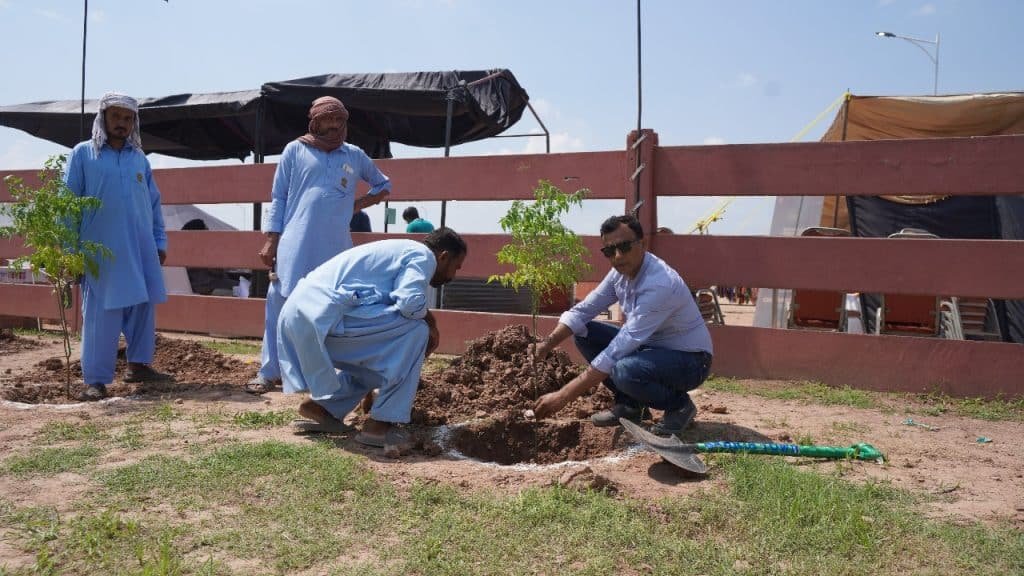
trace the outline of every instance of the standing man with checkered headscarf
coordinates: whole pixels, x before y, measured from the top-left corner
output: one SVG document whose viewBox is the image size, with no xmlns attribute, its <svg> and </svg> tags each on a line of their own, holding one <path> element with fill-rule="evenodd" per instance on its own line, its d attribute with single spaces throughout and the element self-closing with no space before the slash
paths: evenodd
<svg viewBox="0 0 1024 576">
<path fill-rule="evenodd" d="M 348 112 L 339 99 L 327 96 L 315 100 L 310 107 L 308 132 L 285 147 L 276 170 L 272 190 L 272 203 L 265 217 L 264 228 L 267 239 L 259 254 L 264 263 L 275 271 L 266 298 L 265 329 L 262 348 L 261 366 L 256 377 L 247 384 L 246 391 L 259 394 L 270 390 L 282 380 L 278 359 L 277 325 L 282 306 L 299 280 L 311 271 L 339 253 L 352 247 L 350 224 L 354 210 L 361 210 L 383 201 L 391 190 L 390 181 L 359 147 L 346 143 Z M 357 184 L 361 179 L 371 186 L 368 194 L 356 200 Z"/>
<path fill-rule="evenodd" d="M 167 301 L 161 266 L 166 256 L 167 242 L 161 211 L 160 193 L 154 181 L 150 165 L 142 149 L 137 100 L 128 96 L 109 92 L 101 98 L 90 140 L 77 144 L 71 154 L 65 178 L 68 186 L 76 195 L 99 198 L 101 206 L 83 217 L 80 229 L 81 239 L 101 243 L 112 252 L 111 258 L 101 258 L 97 275 L 86 274 L 82 281 L 83 321 L 81 361 L 84 385 L 83 400 L 99 400 L 107 395 L 106 386 L 113 381 L 119 337 L 123 332 L 127 342 L 128 370 L 124 382 L 148 382 L 168 380 L 169 376 L 155 371 L 150 367 L 155 349 L 155 305 Z"/>
</svg>

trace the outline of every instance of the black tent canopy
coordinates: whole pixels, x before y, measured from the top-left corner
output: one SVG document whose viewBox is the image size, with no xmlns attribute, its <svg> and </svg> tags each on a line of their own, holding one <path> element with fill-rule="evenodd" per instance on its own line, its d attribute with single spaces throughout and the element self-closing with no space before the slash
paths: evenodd
<svg viewBox="0 0 1024 576">
<path fill-rule="evenodd" d="M 508 69 L 479 71 L 345 74 L 330 74 L 264 84 L 259 90 L 177 95 L 140 99 L 140 118 L 144 151 L 195 160 L 242 159 L 253 153 L 260 162 L 263 156 L 279 154 L 287 143 L 307 131 L 309 105 L 317 97 L 330 95 L 340 99 L 349 111 L 348 141 L 364 149 L 372 158 L 391 158 L 391 141 L 412 146 L 440 148 L 497 136 L 516 123 L 530 106 L 528 95 Z M 69 147 L 80 141 L 83 120 L 78 99 L 0 106 L 0 124 Z M 98 107 L 98 100 L 85 101 L 87 135 Z"/>
</svg>

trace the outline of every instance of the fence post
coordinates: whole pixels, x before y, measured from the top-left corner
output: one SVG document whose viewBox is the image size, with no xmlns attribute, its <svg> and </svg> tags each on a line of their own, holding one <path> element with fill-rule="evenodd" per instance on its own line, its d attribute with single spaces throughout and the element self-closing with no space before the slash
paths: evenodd
<svg viewBox="0 0 1024 576">
<path fill-rule="evenodd" d="M 657 226 L 657 197 L 654 188 L 654 153 L 658 140 L 657 134 L 653 130 L 645 129 L 641 131 L 632 131 L 627 138 L 627 153 L 624 191 L 625 207 L 624 213 L 635 212 L 644 230 L 645 236 L 652 237 L 655 233 Z"/>
</svg>

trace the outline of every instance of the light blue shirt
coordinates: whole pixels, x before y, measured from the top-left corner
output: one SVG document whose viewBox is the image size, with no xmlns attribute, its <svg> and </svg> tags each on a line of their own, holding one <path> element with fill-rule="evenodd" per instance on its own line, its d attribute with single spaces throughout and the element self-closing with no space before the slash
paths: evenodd
<svg viewBox="0 0 1024 576">
<path fill-rule="evenodd" d="M 272 190 L 272 201 L 264 221 L 264 231 L 280 233 L 275 270 L 280 282 L 280 293 L 286 298 L 300 279 L 318 266 L 339 253 L 353 246 L 349 227 L 359 180 L 366 181 L 371 187 L 369 194 L 374 195 L 391 188 L 389 179 L 377 169 L 372 160 L 357 146 L 345 144 L 329 153 L 293 140 L 285 147 L 276 170 Z"/>
<path fill-rule="evenodd" d="M 583 336 L 587 334 L 586 324 L 614 303 L 619 302 L 626 320 L 618 333 L 605 350 L 595 357 L 591 365 L 602 372 L 609 373 L 618 361 L 643 346 L 681 351 L 714 353 L 710 334 L 689 289 L 678 273 L 658 257 L 648 252 L 635 278 L 631 279 L 612 269 L 597 287 L 581 302 L 561 315 L 559 322 L 570 328 L 574 334 Z"/>
<path fill-rule="evenodd" d="M 433 252 L 421 242 L 404 239 L 391 239 L 364 244 L 338 254 L 300 280 L 284 308 L 279 326 L 281 345 L 281 368 L 286 392 L 313 390 L 322 395 L 338 387 L 333 358 L 328 348 L 328 338 L 345 338 L 348 356 L 361 357 L 381 346 L 370 338 L 364 342 L 360 337 L 410 325 L 411 321 L 424 319 L 428 311 L 427 288 L 437 266 Z M 388 362 L 395 367 L 403 366 L 423 356 L 423 343 L 410 340 Z"/>
<path fill-rule="evenodd" d="M 160 206 L 160 193 L 154 181 L 150 165 L 144 154 L 127 141 L 120 151 L 105 144 L 97 155 L 90 140 L 75 145 L 66 169 L 65 182 L 76 195 L 98 198 L 102 203 L 99 208 L 84 215 L 80 228 L 81 240 L 101 243 L 112 252 L 111 258 L 100 258 L 98 276 L 87 275 L 85 280 L 101 299 L 102 307 L 107 310 L 127 307 L 146 302 L 153 304 L 166 301 L 166 293 L 157 250 L 166 250 L 167 242 Z"/>
</svg>

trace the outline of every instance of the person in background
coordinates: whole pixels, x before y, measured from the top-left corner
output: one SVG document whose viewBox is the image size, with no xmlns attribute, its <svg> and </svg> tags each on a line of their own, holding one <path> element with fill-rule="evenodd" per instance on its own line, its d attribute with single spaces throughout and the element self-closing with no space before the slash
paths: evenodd
<svg viewBox="0 0 1024 576">
<path fill-rule="evenodd" d="M 167 301 L 161 266 L 166 258 L 167 242 L 161 210 L 160 193 L 153 178 L 151 167 L 142 149 L 137 100 L 125 95 L 108 92 L 101 98 L 93 126 L 91 139 L 77 144 L 71 154 L 65 176 L 66 185 L 77 195 L 98 198 L 102 203 L 100 207 L 84 215 L 80 227 L 81 240 L 100 243 L 111 251 L 112 257 L 99 259 L 97 275 L 87 274 L 82 278 L 82 311 L 83 319 L 81 363 L 85 388 L 80 397 L 84 401 L 98 400 L 107 396 L 106 386 L 113 381 L 119 341 L 122 332 L 126 337 L 128 368 L 124 382 L 152 382 L 169 380 L 170 376 L 157 372 L 150 367 L 155 351 L 155 305 Z"/>
<path fill-rule="evenodd" d="M 350 224 L 350 232 L 372 232 L 371 220 L 368 214 L 360 209 L 354 211 Z"/>
<path fill-rule="evenodd" d="M 701 384 L 709 375 L 713 351 L 711 337 L 690 290 L 676 271 L 644 247 L 644 234 L 640 222 L 632 215 L 610 217 L 601 226 L 602 254 L 609 259 L 612 268 L 595 290 L 570 310 L 562 314 L 556 327 L 534 350 L 535 357 L 542 360 L 561 342 L 573 334 L 577 348 L 590 364 L 586 370 L 557 391 L 541 396 L 534 407 L 536 418 L 543 418 L 555 413 L 600 382 L 614 394 L 613 408 L 591 415 L 595 426 L 618 426 L 620 417 L 640 422 L 647 407 L 665 410 L 662 419 L 651 428 L 653 433 L 665 435 L 681 433 L 692 421 L 698 411 L 687 393 Z M 621 305 L 626 320 L 621 327 L 594 321 L 595 317 L 616 301 Z"/>
<path fill-rule="evenodd" d="M 233 288 L 237 285 L 236 281 L 229 277 L 223 269 L 197 268 L 188 267 L 186 270 L 192 292 L 196 294 L 203 295 L 231 296 Z M 185 223 L 181 230 L 203 231 L 208 229 L 205 221 L 199 218 L 195 218 Z"/>
<path fill-rule="evenodd" d="M 407 224 L 406 229 L 406 233 L 431 233 L 434 229 L 433 224 L 419 216 L 418 211 L 415 207 L 409 206 L 403 212 L 403 219 Z"/>
<path fill-rule="evenodd" d="M 391 182 L 359 147 L 346 143 L 348 112 L 339 99 L 326 96 L 315 100 L 310 108 L 308 132 L 286 145 L 276 169 L 272 191 L 272 201 L 264 222 L 266 241 L 259 253 L 260 258 L 273 272 L 266 298 L 265 327 L 259 372 L 245 387 L 249 393 L 260 394 L 271 391 L 281 378 L 277 350 L 277 323 L 281 308 L 300 279 L 321 264 L 341 252 L 353 246 L 349 227 L 354 210 L 361 210 L 383 201 L 391 191 Z M 361 179 L 371 185 L 368 194 L 356 200 L 357 184 Z"/>
<path fill-rule="evenodd" d="M 369 446 L 402 448 L 408 441 L 408 435 L 395 425 L 409 422 L 424 359 L 439 345 L 439 333 L 426 296 L 428 286 L 438 287 L 454 279 L 468 251 L 464 240 L 450 228 L 440 228 L 421 240 L 395 239 L 367 243 L 340 253 L 300 280 L 282 309 L 279 326 L 279 354 L 285 393 L 309 392 L 310 398 L 299 405 L 299 414 L 313 422 L 301 427 L 309 431 L 346 431 L 343 418 L 363 400 L 370 405 L 369 414 L 356 441 Z M 370 394 L 375 388 L 380 391 L 375 398 Z"/>
</svg>

